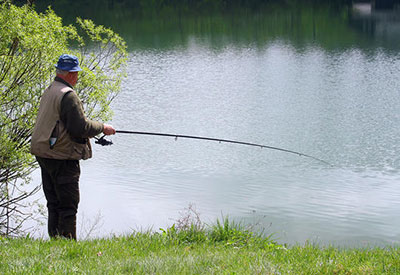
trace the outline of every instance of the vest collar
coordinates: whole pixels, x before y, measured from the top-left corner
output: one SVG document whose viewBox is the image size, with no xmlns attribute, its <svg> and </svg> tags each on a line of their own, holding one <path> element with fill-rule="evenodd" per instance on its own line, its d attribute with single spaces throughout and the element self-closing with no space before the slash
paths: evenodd
<svg viewBox="0 0 400 275">
<path fill-rule="evenodd" d="M 56 76 L 54 80 L 58 82 L 60 82 L 66 85 L 72 89 L 73 89 L 72 85 L 71 85 L 63 79 L 57 76 Z"/>
</svg>

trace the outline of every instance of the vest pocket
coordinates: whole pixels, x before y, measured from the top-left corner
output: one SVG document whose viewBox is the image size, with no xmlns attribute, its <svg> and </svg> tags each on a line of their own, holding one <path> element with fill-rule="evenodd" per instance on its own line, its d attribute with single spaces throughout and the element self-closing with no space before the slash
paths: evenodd
<svg viewBox="0 0 400 275">
<path fill-rule="evenodd" d="M 73 147 L 74 151 L 74 153 L 78 159 L 83 159 L 83 160 L 87 159 L 91 157 L 91 149 L 88 143 L 82 144 L 78 143 L 74 143 Z"/>
<path fill-rule="evenodd" d="M 51 135 L 49 139 L 50 150 L 51 149 L 53 149 L 58 139 L 59 135 L 59 120 L 57 120 L 56 123 L 55 127 L 54 127 Z"/>
</svg>

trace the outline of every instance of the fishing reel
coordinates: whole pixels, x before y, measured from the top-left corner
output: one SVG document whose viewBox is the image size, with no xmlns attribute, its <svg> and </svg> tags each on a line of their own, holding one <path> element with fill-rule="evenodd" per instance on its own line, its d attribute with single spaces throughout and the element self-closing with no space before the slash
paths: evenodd
<svg viewBox="0 0 400 275">
<path fill-rule="evenodd" d="M 105 136 L 107 135 L 103 135 L 103 136 L 99 138 L 95 137 L 96 140 L 95 143 L 100 145 L 105 146 L 111 145 L 114 143 L 110 140 L 105 139 Z"/>
</svg>

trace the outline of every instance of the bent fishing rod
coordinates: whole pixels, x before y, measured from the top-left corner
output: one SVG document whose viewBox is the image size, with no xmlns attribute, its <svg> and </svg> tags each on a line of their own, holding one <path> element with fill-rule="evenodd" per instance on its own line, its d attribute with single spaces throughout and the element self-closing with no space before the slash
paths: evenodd
<svg viewBox="0 0 400 275">
<path fill-rule="evenodd" d="M 149 132 L 133 131 L 120 130 L 116 130 L 116 133 L 125 134 L 142 135 L 159 136 L 168 137 L 172 137 L 176 140 L 179 138 L 193 139 L 200 140 L 215 141 L 221 143 L 228 143 L 235 144 L 244 145 L 275 150 L 295 154 L 299 156 L 307 157 L 331 166 L 334 166 L 328 162 L 313 156 L 295 151 L 267 145 L 252 143 L 248 142 L 217 138 L 197 136 L 187 135 L 182 135 L 166 133 Z M 105 134 L 100 138 L 95 137 L 96 141 L 94 142 L 103 146 L 112 145 L 113 142 L 105 139 Z"/>
</svg>

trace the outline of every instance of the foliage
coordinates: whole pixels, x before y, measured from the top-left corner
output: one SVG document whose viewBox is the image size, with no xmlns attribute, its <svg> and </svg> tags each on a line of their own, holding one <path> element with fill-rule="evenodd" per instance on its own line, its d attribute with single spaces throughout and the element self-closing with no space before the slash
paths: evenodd
<svg viewBox="0 0 400 275">
<path fill-rule="evenodd" d="M 88 116 L 93 119 L 106 119 L 110 117 L 109 104 L 119 91 L 121 79 L 124 75 L 124 65 L 126 61 L 126 48 L 125 43 L 119 36 L 109 29 L 96 25 L 89 20 L 77 19 L 77 27 L 70 25 L 65 27 L 62 23 L 62 19 L 49 9 L 44 14 L 39 14 L 28 6 L 17 7 L 6 1 L 0 1 L 0 67 L 0 221 L 0 234 L 16 234 L 7 228 L 13 218 L 24 214 L 20 212 L 21 202 L 37 189 L 26 191 L 25 187 L 29 180 L 29 175 L 35 167 L 34 160 L 29 151 L 30 145 L 29 141 L 42 92 L 50 83 L 54 75 L 54 65 L 61 54 L 66 53 L 74 54 L 80 58 L 83 70 L 76 90 L 81 97 Z M 85 34 L 88 39 L 78 34 L 79 31 Z M 90 42 L 90 46 L 84 44 Z"/>
<path fill-rule="evenodd" d="M 217 220 L 215 225 L 206 227 L 203 223 L 199 226 L 198 219 L 193 223 L 187 224 L 183 227 L 179 227 L 179 221 L 166 229 L 160 228 L 161 233 L 155 233 L 155 235 L 160 234 L 165 244 L 171 244 L 180 245 L 184 244 L 189 245 L 200 243 L 215 244 L 224 246 L 237 248 L 248 247 L 266 248 L 271 247 L 277 247 L 284 248 L 272 240 L 270 236 L 265 236 L 255 233 L 238 223 L 232 222 L 228 218 L 224 218 L 223 221 Z"/>
<path fill-rule="evenodd" d="M 43 10 L 50 4 L 58 13 L 63 15 L 63 19 L 73 23 L 77 14 L 92 18 L 97 22 L 110 26 L 121 34 L 128 43 L 130 50 L 146 50 L 150 48 L 166 50 L 184 47 L 189 47 L 194 39 L 215 49 L 222 49 L 233 44 L 245 47 L 258 47 L 263 50 L 265 45 L 277 40 L 291 43 L 298 47 L 311 44 L 329 50 L 334 50 L 340 47 L 352 48 L 356 44 L 367 48 L 376 43 L 383 43 L 384 47 L 398 48 L 398 43 L 392 43 L 381 41 L 372 41 L 362 34 L 367 30 L 353 25 L 354 19 L 348 1 L 334 0 L 325 1 L 313 0 L 306 0 L 232 1 L 144 1 L 143 6 L 137 1 L 116 1 L 112 7 L 107 4 L 108 0 L 98 0 L 98 8 L 92 10 L 92 5 L 79 1 L 44 1 L 37 1 L 37 8 Z"/>
<path fill-rule="evenodd" d="M 261 237 L 257 235 L 253 232 L 246 228 L 242 225 L 231 221 L 230 222 L 228 218 L 224 218 L 222 224 L 218 219 L 216 225 L 214 225 L 210 233 L 210 239 L 214 242 L 222 242 L 226 245 L 235 247 L 252 246 L 258 246 L 262 247 L 266 246 L 275 245 L 277 244 L 271 240 L 270 236 L 265 237 Z"/>
<path fill-rule="evenodd" d="M 185 238 L 186 234 L 181 229 L 181 235 L 173 235 L 164 232 L 177 232 L 174 225 L 161 233 L 155 232 L 134 232 L 130 235 L 105 239 L 98 239 L 78 242 L 62 239 L 47 241 L 27 238 L 9 239 L 0 237 L 0 263 L 0 273 L 4 274 L 19 273 L 29 274 L 33 273 L 50 274 L 66 273 L 103 274 L 111 273 L 116 274 L 398 274 L 400 270 L 400 255 L 398 247 L 376 248 L 343 249 L 331 247 L 320 247 L 308 244 L 295 246 L 287 248 L 277 244 L 264 237 L 252 235 L 225 219 L 224 222 L 201 230 L 205 238 L 189 241 Z M 225 232 L 229 231 L 237 233 L 223 234 L 223 242 L 209 237 L 221 230 Z M 238 235 L 243 236 L 243 246 L 225 245 L 236 241 Z M 256 244 L 270 244 L 261 246 Z"/>
<path fill-rule="evenodd" d="M 298 2 L 318 4 L 322 2 L 330 3 L 333 5 L 339 5 L 350 4 L 353 2 L 349 0 L 326 0 L 324 1 L 316 0 L 238 0 L 83 0 L 78 2 L 81 6 L 92 5 L 100 7 L 104 7 L 108 9 L 113 9 L 117 7 L 121 7 L 125 9 L 130 9 L 135 10 L 139 13 L 146 16 L 173 9 L 176 10 L 181 10 L 182 12 L 215 11 L 226 11 L 236 7 L 257 9 L 267 4 L 280 2 L 285 5 L 291 5 Z M 40 6 L 45 5 L 47 6 L 51 4 L 55 7 L 75 5 L 78 3 L 74 0 L 59 0 L 55 1 L 49 0 L 41 0 L 36 4 Z M 24 0 L 15 0 L 18 3 Z M 398 2 L 400 0 L 394 0 Z"/>
</svg>

